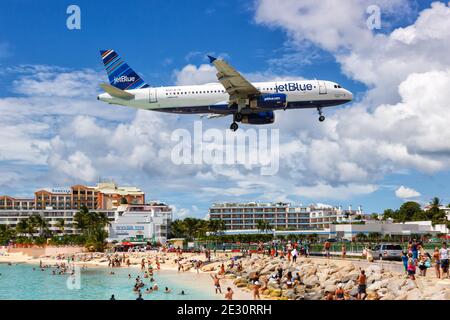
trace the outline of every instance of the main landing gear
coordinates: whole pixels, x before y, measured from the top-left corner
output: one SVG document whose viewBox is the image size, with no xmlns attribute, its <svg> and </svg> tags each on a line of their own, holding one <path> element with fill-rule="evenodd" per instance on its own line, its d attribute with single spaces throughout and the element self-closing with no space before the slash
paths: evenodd
<svg viewBox="0 0 450 320">
<path fill-rule="evenodd" d="M 241 122 L 243 118 L 243 117 L 242 113 L 238 112 L 239 113 L 234 114 L 233 119 L 234 120 L 230 127 L 231 130 L 235 132 L 236 131 L 238 130 L 238 126 L 237 122 Z"/>
<path fill-rule="evenodd" d="M 322 122 L 325 120 L 325 116 L 323 116 L 322 109 L 322 107 L 317 107 L 317 109 L 319 116 L 319 121 Z"/>
</svg>

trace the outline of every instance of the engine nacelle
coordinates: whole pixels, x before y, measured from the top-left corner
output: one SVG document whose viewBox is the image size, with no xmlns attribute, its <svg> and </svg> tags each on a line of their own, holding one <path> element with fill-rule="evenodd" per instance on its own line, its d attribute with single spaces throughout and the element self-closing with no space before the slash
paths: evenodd
<svg viewBox="0 0 450 320">
<path fill-rule="evenodd" d="M 286 108 L 287 102 L 286 94 L 278 93 L 274 94 L 263 94 L 257 97 L 257 98 L 250 101 L 250 108 L 254 109 L 271 110 L 283 109 Z"/>
<path fill-rule="evenodd" d="M 257 125 L 271 124 L 275 121 L 275 117 L 274 112 L 270 111 L 266 111 L 268 112 L 263 112 L 253 113 L 248 115 L 244 115 L 241 122 L 243 123 Z"/>
</svg>

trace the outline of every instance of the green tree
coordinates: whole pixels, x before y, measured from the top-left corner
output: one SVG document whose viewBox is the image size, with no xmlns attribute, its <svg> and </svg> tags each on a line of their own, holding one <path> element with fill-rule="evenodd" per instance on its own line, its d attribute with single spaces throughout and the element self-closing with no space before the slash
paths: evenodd
<svg viewBox="0 0 450 320">
<path fill-rule="evenodd" d="M 16 226 L 16 230 L 18 234 L 23 234 L 27 235 L 31 238 L 35 237 L 34 236 L 37 232 L 36 228 L 31 219 L 27 218 L 19 221 Z"/>
<path fill-rule="evenodd" d="M 110 223 L 108 218 L 105 213 L 91 212 L 89 210 L 84 204 L 74 216 L 74 222 L 78 229 L 81 233 L 85 240 L 85 247 L 92 248 L 96 251 L 103 251 L 105 247 L 105 240 L 108 235 L 106 228 Z"/>
<path fill-rule="evenodd" d="M 399 222 L 412 221 L 414 216 L 416 216 L 416 217 L 420 215 L 422 210 L 420 204 L 416 202 L 412 201 L 407 201 L 400 206 L 396 219 L 396 222 Z"/>
<path fill-rule="evenodd" d="M 271 230 L 271 226 L 269 222 L 267 220 L 261 219 L 256 221 L 256 226 L 258 230 L 262 233 L 266 233 L 264 232 Z"/>
<path fill-rule="evenodd" d="M 57 221 L 56 226 L 62 234 L 64 234 L 65 228 L 65 219 L 61 218 L 58 218 Z"/>
<path fill-rule="evenodd" d="M 367 235 L 364 233 L 358 233 L 356 236 L 357 241 L 362 242 L 366 241 L 367 239 Z"/>
<path fill-rule="evenodd" d="M 124 197 L 121 197 L 120 202 L 121 205 L 125 205 L 128 204 L 128 200 Z"/>
<path fill-rule="evenodd" d="M 9 225 L 1 224 L 0 225 L 0 245 L 5 245 L 10 241 L 14 239 L 16 235 L 16 230 L 10 226 Z"/>
<path fill-rule="evenodd" d="M 446 224 L 447 222 L 445 211 L 441 209 L 441 202 L 439 198 L 435 197 L 431 200 L 430 204 L 430 208 L 427 212 L 428 219 L 431 220 L 433 225 L 438 224 Z"/>
</svg>

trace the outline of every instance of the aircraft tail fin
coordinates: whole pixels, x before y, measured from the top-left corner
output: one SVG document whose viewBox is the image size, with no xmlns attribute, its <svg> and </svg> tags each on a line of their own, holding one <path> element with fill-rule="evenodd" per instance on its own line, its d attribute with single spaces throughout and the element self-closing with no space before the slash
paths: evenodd
<svg viewBox="0 0 450 320">
<path fill-rule="evenodd" d="M 121 58 L 114 50 L 100 50 L 100 52 L 105 69 L 108 75 L 109 81 L 112 86 L 121 90 L 130 90 L 135 89 L 146 88 L 150 86 L 124 61 Z"/>
</svg>

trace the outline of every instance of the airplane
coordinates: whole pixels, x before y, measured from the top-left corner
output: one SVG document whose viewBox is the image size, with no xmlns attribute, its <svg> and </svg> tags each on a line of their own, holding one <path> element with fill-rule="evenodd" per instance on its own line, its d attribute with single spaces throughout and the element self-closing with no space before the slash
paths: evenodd
<svg viewBox="0 0 450 320">
<path fill-rule="evenodd" d="M 99 84 L 105 93 L 98 95 L 97 99 L 111 104 L 131 107 L 140 109 L 179 114 L 206 114 L 208 118 L 232 116 L 233 120 L 230 129 L 235 132 L 238 128 L 238 122 L 246 124 L 261 125 L 275 123 L 275 111 L 282 110 L 317 108 L 320 123 L 325 120 L 322 109 L 326 107 L 338 106 L 352 101 L 353 94 L 335 82 L 320 80 L 277 81 L 251 83 L 226 61 L 208 55 L 210 62 L 217 70 L 217 76 L 218 82 L 201 85 L 158 87 L 150 87 L 115 51 L 111 50 L 99 50 L 109 79 L 109 84 L 105 83 Z"/>
</svg>

